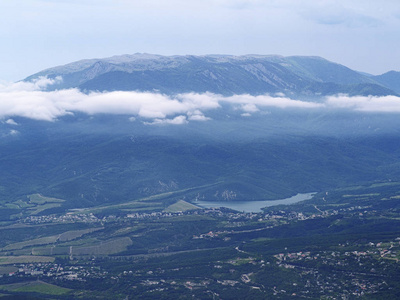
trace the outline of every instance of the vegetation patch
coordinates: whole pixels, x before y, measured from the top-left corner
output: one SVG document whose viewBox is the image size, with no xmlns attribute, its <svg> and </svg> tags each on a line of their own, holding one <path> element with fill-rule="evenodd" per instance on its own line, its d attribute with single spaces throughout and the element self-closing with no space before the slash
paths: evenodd
<svg viewBox="0 0 400 300">
<path fill-rule="evenodd" d="M 54 257 L 42 256 L 34 256 L 25 255 L 21 256 L 0 256 L 0 265 L 10 265 L 14 264 L 33 263 L 41 263 L 52 262 L 56 259 Z"/>
<path fill-rule="evenodd" d="M 364 194 L 354 195 L 346 194 L 341 197 L 347 198 L 358 197 L 371 197 L 378 196 L 381 194 L 377 193 L 372 193 L 368 194 Z"/>
<path fill-rule="evenodd" d="M 46 210 L 60 207 L 65 200 L 43 196 L 39 194 L 31 194 L 33 195 L 28 195 L 26 200 L 22 200 L 20 199 L 16 201 L 7 203 L 1 203 L 0 218 L 11 220 L 23 217 L 29 215 L 36 215 Z"/>
<path fill-rule="evenodd" d="M 104 229 L 104 227 L 99 227 L 97 228 L 91 228 L 87 229 L 70 231 L 63 233 L 59 236 L 59 241 L 61 241 L 61 242 L 73 240 L 77 238 L 81 237 L 86 234 L 94 232 L 100 230 Z"/>
<path fill-rule="evenodd" d="M 80 230 L 68 231 L 62 234 L 45 237 L 40 238 L 26 241 L 22 242 L 15 243 L 8 245 L 2 249 L 3 251 L 16 250 L 25 248 L 31 246 L 53 244 L 57 242 L 63 242 L 73 240 L 82 236 L 86 234 L 91 233 L 95 231 L 103 229 L 102 227 L 98 228 L 92 228 Z"/>
<path fill-rule="evenodd" d="M 14 202 L 12 202 L 20 207 L 18 208 L 24 209 L 22 208 L 26 208 L 32 206 L 32 204 L 30 204 L 25 201 L 21 200 L 18 200 Z"/>
<path fill-rule="evenodd" d="M 35 206 L 37 207 L 27 208 L 30 210 L 34 210 L 29 214 L 33 215 L 36 215 L 48 209 L 59 207 L 61 207 L 61 204 L 55 203 L 46 203 L 46 204 Z"/>
<path fill-rule="evenodd" d="M 20 208 L 17 204 L 11 203 L 6 203 L 5 206 L 10 209 L 19 209 Z"/>
<path fill-rule="evenodd" d="M 152 211 L 150 212 L 161 211 L 163 208 L 163 206 L 148 206 L 146 207 L 137 208 L 125 209 L 121 209 L 122 212 L 133 213 L 137 212 L 141 212 Z"/>
<path fill-rule="evenodd" d="M 28 195 L 29 201 L 31 203 L 39 204 L 40 205 L 48 203 L 61 203 L 66 201 L 61 199 L 56 198 L 46 197 L 39 194 L 31 194 L 33 195 Z"/>
<path fill-rule="evenodd" d="M 102 255 L 109 255 L 118 253 L 126 250 L 128 246 L 132 245 L 132 240 L 128 237 L 123 237 L 121 238 L 113 239 L 104 241 L 100 241 L 93 239 L 88 240 L 84 239 L 83 241 L 88 243 L 85 245 L 66 245 L 54 246 L 50 247 L 36 248 L 32 249 L 32 255 L 44 255 L 79 256 Z"/>
<path fill-rule="evenodd" d="M 183 200 L 179 200 L 179 201 L 171 205 L 164 210 L 166 212 L 173 212 L 186 211 L 191 210 L 200 209 L 198 206 L 194 205 Z"/>
<path fill-rule="evenodd" d="M 73 211 L 75 214 L 90 213 L 95 213 L 104 212 L 112 210 L 118 210 L 134 212 L 134 211 L 138 211 L 153 210 L 151 211 L 161 210 L 160 204 L 159 200 L 163 200 L 167 199 L 172 196 L 177 196 L 200 189 L 215 186 L 221 182 L 214 183 L 201 186 L 192 187 L 184 189 L 152 195 L 147 197 L 139 198 L 135 200 L 123 203 L 104 206 L 100 206 L 92 208 L 86 208 Z"/>
<path fill-rule="evenodd" d="M 11 292 L 34 293 L 36 293 L 57 296 L 64 295 L 70 292 L 71 290 L 72 289 L 65 288 L 50 284 L 40 281 L 30 281 L 32 282 L 28 282 L 13 284 L 1 285 L 0 288 L 2 290 Z"/>
<path fill-rule="evenodd" d="M 2 249 L 4 251 L 21 249 L 26 248 L 24 247 L 39 245 L 50 244 L 56 242 L 58 238 L 58 236 L 48 236 L 50 237 L 45 237 L 31 240 L 22 242 L 20 242 L 8 245 Z"/>
<path fill-rule="evenodd" d="M 102 242 L 101 243 L 93 246 L 83 247 L 70 247 L 70 254 L 73 255 L 83 256 L 88 255 L 109 255 L 118 253 L 126 250 L 128 246 L 132 245 L 132 240 L 128 237 L 126 237 Z"/>
<path fill-rule="evenodd" d="M 14 272 L 18 271 L 18 268 L 17 268 L 13 266 L 2 266 L 4 267 L 0 267 L 0 274 L 3 275 L 9 274 Z"/>
</svg>

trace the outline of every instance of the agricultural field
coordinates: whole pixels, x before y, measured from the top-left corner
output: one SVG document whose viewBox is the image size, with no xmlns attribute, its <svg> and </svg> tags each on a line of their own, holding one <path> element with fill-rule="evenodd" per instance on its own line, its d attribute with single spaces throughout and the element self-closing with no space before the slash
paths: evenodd
<svg viewBox="0 0 400 300">
<path fill-rule="evenodd" d="M 31 293 L 47 295 L 56 296 L 60 296 L 65 295 L 71 292 L 71 289 L 60 287 L 40 281 L 29 281 L 31 282 L 18 283 L 14 284 L 0 285 L 0 291 L 27 294 L 31 294 Z"/>
<path fill-rule="evenodd" d="M 164 211 L 167 212 L 181 212 L 191 210 L 199 209 L 199 207 L 183 200 L 179 200 L 179 201 L 167 207 Z"/>
<path fill-rule="evenodd" d="M 0 265 L 12 265 L 16 264 L 37 263 L 41 263 L 54 262 L 55 258 L 50 256 L 32 256 L 28 255 L 22 256 L 13 256 L 9 255 L 11 256 L 0 256 Z"/>
<path fill-rule="evenodd" d="M 10 244 L 0 250 L 1 251 L 17 250 L 33 246 L 52 244 L 56 244 L 58 242 L 65 242 L 79 238 L 86 234 L 91 233 L 98 230 L 105 229 L 103 228 L 92 228 L 88 229 L 78 230 L 73 231 L 69 231 L 62 233 L 58 235 L 51 236 L 39 238 L 17 243 Z"/>
<path fill-rule="evenodd" d="M 27 195 L 25 199 L 19 199 L 15 201 L 11 202 L 7 202 L 0 206 L 0 214 L 3 208 L 6 214 L 6 209 L 10 211 L 9 219 L 13 220 L 21 218 L 32 215 L 39 215 L 45 211 L 51 209 L 60 208 L 65 201 L 65 200 L 50 197 L 46 197 L 39 194 L 30 194 L 32 195 Z"/>
</svg>

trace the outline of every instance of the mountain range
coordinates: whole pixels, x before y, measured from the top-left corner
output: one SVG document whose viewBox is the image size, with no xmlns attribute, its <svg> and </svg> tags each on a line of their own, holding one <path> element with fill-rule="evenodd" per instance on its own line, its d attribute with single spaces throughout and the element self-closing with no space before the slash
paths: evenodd
<svg viewBox="0 0 400 300">
<path fill-rule="evenodd" d="M 72 88 L 78 88 L 83 91 L 145 91 L 156 92 L 171 95 L 180 93 L 193 92 L 199 93 L 210 92 L 223 95 L 246 94 L 256 95 L 282 93 L 289 97 L 293 96 L 305 98 L 325 96 L 341 93 L 351 95 L 373 95 L 377 96 L 396 95 L 400 92 L 400 72 L 391 71 L 378 76 L 368 74 L 355 71 L 345 66 L 332 62 L 320 57 L 304 56 L 251 55 L 235 56 L 230 55 L 178 56 L 167 56 L 137 53 L 132 55 L 123 55 L 100 59 L 87 59 L 48 69 L 27 77 L 25 81 L 30 81 L 42 76 L 50 78 L 62 77 L 62 81 L 48 87 L 49 90 Z"/>
<path fill-rule="evenodd" d="M 85 60 L 45 70 L 25 79 L 32 82 L 42 76 L 63 78 L 48 86 L 49 90 L 76 88 L 83 92 L 47 93 L 30 94 L 21 101 L 20 93 L 14 102 L 20 105 L 6 116 L 9 120 L 0 120 L 0 204 L 5 203 L 0 215 L 6 219 L 18 210 L 6 204 L 36 193 L 67 200 L 60 209 L 67 209 L 119 203 L 161 195 L 167 199 L 159 205 L 167 206 L 178 200 L 206 199 L 220 201 L 279 199 L 301 193 L 318 191 L 368 182 L 400 180 L 399 165 L 399 119 L 396 113 L 368 112 L 349 109 L 337 110 L 321 103 L 321 109 L 296 109 L 268 106 L 247 105 L 252 113 L 244 114 L 243 106 L 247 103 L 214 102 L 218 109 L 204 110 L 206 115 L 194 108 L 201 120 L 191 121 L 184 108 L 165 114 L 164 118 L 182 117 L 186 121 L 178 124 L 150 122 L 159 115 L 147 117 L 131 111 L 113 110 L 108 106 L 102 110 L 84 110 L 72 105 L 61 106 L 72 99 L 90 97 L 90 91 L 148 91 L 170 95 L 181 93 L 215 93 L 224 95 L 243 94 L 285 94 L 287 98 L 293 97 L 313 101 L 325 95 L 344 93 L 352 95 L 397 95 L 399 73 L 394 71 L 378 76 L 361 73 L 318 57 L 292 57 L 251 55 L 241 56 L 216 55 L 198 56 L 165 56 L 145 54 L 134 54 L 101 59 Z M 59 109 L 63 112 L 41 121 L 30 111 L 39 105 L 44 112 Z M 115 93 L 101 101 L 118 103 Z M 90 107 L 101 106 L 91 97 Z M 144 104 L 143 94 L 133 100 Z M 151 101 L 149 105 L 157 107 L 161 102 Z M 36 95 L 40 102 L 30 102 Z M 18 115 L 22 107 L 28 111 Z M 276 97 L 280 102 L 285 97 Z M 162 103 L 170 105 L 171 100 Z M 143 106 L 145 110 L 153 107 Z"/>
</svg>

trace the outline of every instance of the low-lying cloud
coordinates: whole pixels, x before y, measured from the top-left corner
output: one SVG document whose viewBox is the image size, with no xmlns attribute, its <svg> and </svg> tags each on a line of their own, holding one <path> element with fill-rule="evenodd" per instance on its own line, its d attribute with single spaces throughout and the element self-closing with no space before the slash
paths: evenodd
<svg viewBox="0 0 400 300">
<path fill-rule="evenodd" d="M 268 108 L 313 110 L 318 109 L 326 110 L 331 109 L 338 109 L 363 112 L 400 113 L 400 98 L 395 96 L 377 97 L 352 97 L 341 95 L 327 97 L 321 102 L 313 102 L 294 100 L 282 95 L 276 96 L 264 95 L 258 96 L 246 95 L 236 95 L 228 97 L 210 93 L 199 94 L 195 93 L 180 94 L 173 97 L 161 94 L 146 92 L 127 92 L 123 91 L 107 92 L 97 92 L 83 93 L 77 89 L 68 89 L 52 91 L 43 91 L 48 86 L 61 78 L 52 79 L 42 78 L 33 82 L 21 82 L 5 85 L 0 85 L 0 118 L 5 123 L 11 125 L 18 125 L 11 117 L 24 117 L 37 120 L 53 121 L 60 117 L 77 112 L 82 112 L 90 115 L 99 114 L 121 114 L 129 116 L 129 120 L 134 121 L 140 120 L 147 124 L 174 124 L 179 125 L 194 121 L 206 121 L 211 119 L 207 115 L 208 111 L 220 109 L 227 104 L 239 111 L 243 117 L 248 117 L 254 114 L 265 112 Z"/>
<path fill-rule="evenodd" d="M 380 96 L 382 97 L 374 96 L 352 96 L 352 97 L 345 95 L 337 95 L 335 96 L 327 97 L 325 103 L 326 106 L 336 108 L 352 110 L 362 112 L 392 113 L 400 113 L 400 98 L 395 96 Z"/>
</svg>

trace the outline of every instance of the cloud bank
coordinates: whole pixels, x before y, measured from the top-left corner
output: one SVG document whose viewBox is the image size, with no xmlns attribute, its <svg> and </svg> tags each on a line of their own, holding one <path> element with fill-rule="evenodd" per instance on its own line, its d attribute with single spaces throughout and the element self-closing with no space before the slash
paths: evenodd
<svg viewBox="0 0 400 300">
<path fill-rule="evenodd" d="M 339 95 L 335 96 L 327 97 L 325 104 L 328 107 L 338 108 L 343 109 L 352 110 L 361 112 L 392 113 L 400 113 L 400 98 L 395 96 L 386 96 L 382 97 L 372 96 L 365 97 L 361 96 L 356 96 L 350 97 L 346 95 Z"/>
<path fill-rule="evenodd" d="M 42 78 L 33 82 L 22 82 L 0 85 L 0 118 L 5 123 L 11 125 L 17 124 L 11 117 L 24 117 L 37 120 L 53 121 L 60 117 L 77 112 L 82 112 L 90 115 L 99 114 L 112 114 L 127 115 L 130 121 L 140 120 L 146 124 L 172 124 L 179 125 L 194 121 L 206 121 L 211 119 L 206 115 L 208 111 L 222 109 L 222 105 L 231 105 L 233 109 L 239 111 L 243 117 L 248 117 L 253 114 L 262 113 L 271 108 L 288 109 L 314 110 L 319 109 L 325 110 L 336 109 L 350 111 L 386 113 L 400 113 L 400 98 L 394 96 L 378 97 L 350 97 L 346 95 L 340 95 L 327 97 L 321 102 L 310 102 L 290 99 L 282 95 L 277 96 L 263 95 L 259 96 L 245 95 L 236 95 L 228 97 L 210 93 L 199 94 L 193 93 L 180 94 L 173 97 L 161 94 L 145 92 L 127 92 L 123 91 L 82 93 L 77 89 L 67 89 L 47 92 L 42 90 L 47 86 L 61 79 L 59 78 L 53 79 Z"/>
</svg>

